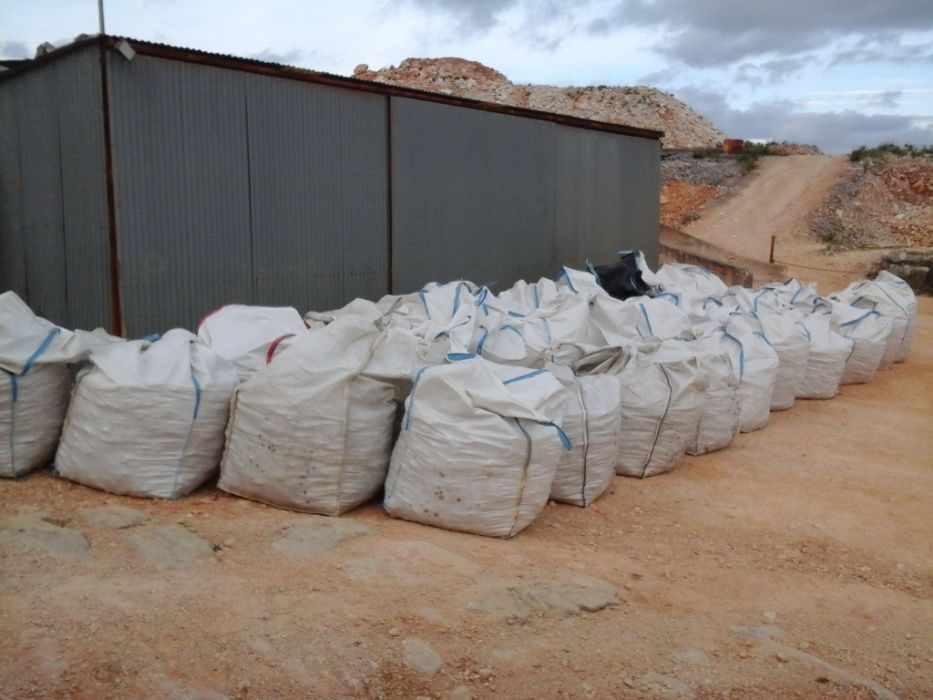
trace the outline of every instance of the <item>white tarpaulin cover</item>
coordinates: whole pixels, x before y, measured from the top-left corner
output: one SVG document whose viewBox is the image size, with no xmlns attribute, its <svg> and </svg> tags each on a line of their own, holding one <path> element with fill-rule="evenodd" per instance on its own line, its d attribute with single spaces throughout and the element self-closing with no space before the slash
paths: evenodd
<svg viewBox="0 0 933 700">
<path fill-rule="evenodd" d="M 406 411 L 400 435 L 393 452 L 386 484 L 385 509 L 395 517 L 441 527 L 495 537 L 512 537 L 533 522 L 548 500 L 554 475 L 563 452 L 571 446 L 559 426 L 568 392 L 548 370 L 498 365 L 473 355 L 452 356 L 451 364 L 421 369 L 406 403 Z"/>
<path fill-rule="evenodd" d="M 115 344 L 91 353 L 91 368 L 78 375 L 56 458 L 56 470 L 60 476 L 116 494 L 146 497 L 175 498 L 185 495 L 210 478 L 219 464 L 230 396 L 238 380 L 233 365 L 212 351 L 187 330 L 173 329 L 154 342 L 143 340 Z"/>
<path fill-rule="evenodd" d="M 573 446 L 562 454 L 551 488 L 551 499 L 580 506 L 587 506 L 605 492 L 615 475 L 615 466 L 618 458 L 621 427 L 621 399 L 619 382 L 615 376 L 606 374 L 575 377 L 569 368 L 551 365 L 549 369 L 568 390 L 562 426 Z"/>
<path fill-rule="evenodd" d="M 845 371 L 846 362 L 853 349 L 853 341 L 844 337 L 832 329 L 828 320 L 823 314 L 810 314 L 801 323 L 806 332 L 810 347 L 806 372 L 799 386 L 797 396 L 806 399 L 829 399 L 835 396 Z"/>
<path fill-rule="evenodd" d="M 37 316 L 13 291 L 0 294 L 0 422 L 0 477 L 16 477 L 48 464 L 54 455 L 68 404 L 71 379 L 67 365 L 85 359 L 91 347 L 115 340 L 100 331 L 73 333 Z"/>
<path fill-rule="evenodd" d="M 700 455 L 727 447 L 739 433 L 740 411 L 738 398 L 739 374 L 733 365 L 728 346 L 734 343 L 720 331 L 716 331 L 702 338 L 684 343 L 696 355 L 701 378 L 706 387 L 699 407 L 700 415 L 696 432 L 688 444 L 686 452 L 692 455 Z"/>
<path fill-rule="evenodd" d="M 237 388 L 232 401 L 226 448 L 221 465 L 220 488 L 231 493 L 288 509 L 336 516 L 371 499 L 384 482 L 389 457 L 396 410 L 396 387 L 390 382 L 367 372 L 386 335 L 376 326 L 380 316 L 374 304 L 368 304 L 369 312 L 342 316 L 328 325 L 312 329 L 275 357 L 273 361 Z"/>
<path fill-rule="evenodd" d="M 234 363 L 241 383 L 266 364 L 266 355 L 273 343 L 284 337 L 301 335 L 307 331 L 305 323 L 296 309 L 289 307 L 267 307 L 231 304 L 214 311 L 202 320 L 198 329 L 198 338 L 220 356 Z"/>
<path fill-rule="evenodd" d="M 615 473 L 628 476 L 646 477 L 672 470 L 679 462 L 696 433 L 704 387 L 695 354 L 680 341 L 665 342 L 620 348 L 606 348 L 587 355 L 575 366 L 578 374 L 613 374 L 620 380 L 622 420 L 619 456 Z"/>
</svg>

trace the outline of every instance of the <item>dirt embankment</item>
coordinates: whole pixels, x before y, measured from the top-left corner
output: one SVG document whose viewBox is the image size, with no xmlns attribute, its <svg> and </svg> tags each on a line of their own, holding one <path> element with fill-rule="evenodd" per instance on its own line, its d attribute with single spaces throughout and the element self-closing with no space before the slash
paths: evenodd
<svg viewBox="0 0 933 700">
<path fill-rule="evenodd" d="M 886 246 L 895 247 L 910 246 L 933 247 L 933 155 L 909 156 L 880 155 L 849 164 L 847 175 L 834 189 L 823 206 L 813 214 L 812 223 L 813 232 L 831 246 L 848 249 Z"/>
<path fill-rule="evenodd" d="M 713 123 L 670 94 L 645 86 L 630 87 L 618 86 L 559 87 L 547 85 L 524 85 L 512 83 L 505 75 L 480 63 L 459 58 L 407 58 L 398 67 L 370 70 L 366 64 L 356 67 L 353 78 L 381 82 L 451 95 L 564 114 L 590 119 L 664 131 L 663 145 L 670 148 L 697 148 L 710 147 L 722 141 L 724 135 Z"/>
</svg>

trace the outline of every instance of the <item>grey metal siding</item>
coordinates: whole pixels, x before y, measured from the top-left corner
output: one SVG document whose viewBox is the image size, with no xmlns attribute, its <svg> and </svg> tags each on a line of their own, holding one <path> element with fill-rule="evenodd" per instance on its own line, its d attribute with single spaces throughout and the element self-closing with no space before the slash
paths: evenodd
<svg viewBox="0 0 933 700">
<path fill-rule="evenodd" d="M 109 55 L 116 210 L 124 321 L 128 334 L 141 335 L 178 325 L 194 328 L 202 316 L 224 303 L 250 303 L 324 309 L 342 305 L 356 296 L 377 297 L 387 292 L 387 213 L 385 97 L 139 55 L 130 63 L 113 52 Z"/>
<path fill-rule="evenodd" d="M 37 313 L 61 325 L 91 327 L 108 324 L 110 279 L 107 273 L 106 190 L 102 143 L 101 95 L 97 48 L 90 46 L 0 84 L 0 128 L 3 132 L 3 157 L 0 166 L 0 246 L 3 250 L 2 287 L 20 292 Z"/>
<path fill-rule="evenodd" d="M 386 161 L 386 96 L 251 75 L 247 79 L 251 214 L 253 237 L 253 260 L 257 303 L 272 305 L 297 305 L 301 310 L 335 308 L 357 297 L 378 298 L 387 292 L 388 241 Z"/>
<path fill-rule="evenodd" d="M 496 281 L 501 289 L 519 278 L 534 279 L 552 270 L 557 263 L 554 241 L 554 123 L 462 108 L 410 99 L 392 97 L 393 286 L 397 292 L 409 292 L 432 280 L 447 281 L 463 277 L 481 283 Z"/>
<path fill-rule="evenodd" d="M 124 327 L 128 335 L 144 335 L 177 326 L 194 328 L 199 318 L 224 303 L 252 303 L 251 256 L 245 86 L 242 74 L 174 61 L 138 56 L 130 63 L 113 51 L 108 54 L 115 198 Z"/>
<path fill-rule="evenodd" d="M 595 263 L 613 262 L 619 249 L 642 249 L 653 265 L 657 263 L 660 171 L 660 143 L 652 140 L 561 126 L 556 126 L 556 168 L 557 182 L 556 225 L 557 257 L 570 266 L 581 267 L 587 259 Z"/>
</svg>

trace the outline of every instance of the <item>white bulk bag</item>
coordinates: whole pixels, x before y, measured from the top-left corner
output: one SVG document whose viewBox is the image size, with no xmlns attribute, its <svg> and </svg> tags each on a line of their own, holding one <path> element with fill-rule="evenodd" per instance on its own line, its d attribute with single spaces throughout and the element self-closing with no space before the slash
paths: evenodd
<svg viewBox="0 0 933 700">
<path fill-rule="evenodd" d="M 621 390 L 618 379 L 614 375 L 604 374 L 575 377 L 569 368 L 551 365 L 549 369 L 568 390 L 561 426 L 570 440 L 572 448 L 562 454 L 551 488 L 550 496 L 553 500 L 580 506 L 587 506 L 598 498 L 610 486 L 618 457 L 621 428 Z"/>
<path fill-rule="evenodd" d="M 304 334 L 307 328 L 301 316 L 296 309 L 289 307 L 267 307 L 231 304 L 221 307 L 204 318 L 199 325 L 198 334 L 199 339 L 220 356 L 234 363 L 240 382 L 244 381 L 256 371 L 266 364 L 266 355 L 273 343 L 284 337 Z"/>
<path fill-rule="evenodd" d="M 888 347 L 888 339 L 892 331 L 893 323 L 891 317 L 872 310 L 867 310 L 854 307 L 844 302 L 823 297 L 817 305 L 814 313 L 825 316 L 834 330 L 847 339 L 853 341 L 853 348 L 845 363 L 845 369 L 840 384 L 868 383 L 872 380 Z"/>
<path fill-rule="evenodd" d="M 575 368 L 578 374 L 613 374 L 620 380 L 622 421 L 619 456 L 615 473 L 628 476 L 646 477 L 672 470 L 679 462 L 696 432 L 704 388 L 695 354 L 682 343 L 668 341 L 660 344 L 645 344 L 639 347 L 606 348 L 587 355 L 578 362 Z"/>
<path fill-rule="evenodd" d="M 774 387 L 778 377 L 779 359 L 777 352 L 757 328 L 757 323 L 749 323 L 750 317 L 743 315 L 736 315 L 729 320 L 720 341 L 727 347 L 739 380 L 737 395 L 739 410 L 739 432 L 752 432 L 766 427 L 770 419 L 770 413 Z"/>
<path fill-rule="evenodd" d="M 700 455 L 727 447 L 739 433 L 740 411 L 738 398 L 739 374 L 734 367 L 726 344 L 731 342 L 720 330 L 705 337 L 683 343 L 696 355 L 701 378 L 705 387 L 699 410 L 700 416 L 696 431 L 686 448 L 687 454 Z"/>
<path fill-rule="evenodd" d="M 386 336 L 376 325 L 380 314 L 371 303 L 368 312 L 343 316 L 328 325 L 308 331 L 236 389 L 232 402 L 218 487 L 233 494 L 293 510 L 336 516 L 373 498 L 384 481 L 390 451 L 396 411 L 396 388 L 382 377 L 369 376 L 368 369 Z"/>
<path fill-rule="evenodd" d="M 126 342 L 93 352 L 90 357 L 91 368 L 78 375 L 56 458 L 56 470 L 59 476 L 116 494 L 146 497 L 179 498 L 208 480 L 216 470 L 221 455 L 230 397 L 238 381 L 235 368 L 185 329 L 173 329 L 154 342 L 143 340 Z"/>
<path fill-rule="evenodd" d="M 0 293 L 0 409 L 0 477 L 16 477 L 47 464 L 53 458 L 68 405 L 71 379 L 67 365 L 84 359 L 88 352 L 88 344 L 99 337 L 88 333 L 77 335 L 35 315 L 26 303 L 13 292 Z"/>
<path fill-rule="evenodd" d="M 846 362 L 853 349 L 853 341 L 844 337 L 832 329 L 828 320 L 822 314 L 810 314 L 801 323 L 809 341 L 810 349 L 806 371 L 798 389 L 797 397 L 807 399 L 829 399 L 835 396 L 845 371 Z"/>
<path fill-rule="evenodd" d="M 678 307 L 679 300 L 675 294 L 663 293 L 655 297 L 633 297 L 623 301 L 608 297 L 597 298 L 592 302 L 590 310 L 591 322 L 598 331 L 602 340 L 601 345 L 617 347 L 648 341 L 678 338 L 691 339 L 693 322 L 687 313 Z"/>
<path fill-rule="evenodd" d="M 847 303 L 860 309 L 873 310 L 891 317 L 892 325 L 885 350 L 878 368 L 884 370 L 889 369 L 896 360 L 905 356 L 903 351 L 906 346 L 909 352 L 908 333 L 910 322 L 910 315 L 907 309 L 883 286 L 869 280 L 860 280 L 852 283 L 844 290 L 831 298 Z"/>
<path fill-rule="evenodd" d="M 763 335 L 776 350 L 780 361 L 777 378 L 772 397 L 771 410 L 783 410 L 791 408 L 806 370 L 809 353 L 809 343 L 803 329 L 799 323 L 802 317 L 792 308 L 781 303 L 779 295 L 772 289 L 764 288 L 754 293 L 743 288 L 734 288 L 737 301 L 742 308 L 757 320 Z"/>
<path fill-rule="evenodd" d="M 887 293 L 891 299 L 895 303 L 907 313 L 908 322 L 901 345 L 895 358 L 895 363 L 905 360 L 911 349 L 916 333 L 917 300 L 915 293 L 908 283 L 899 277 L 883 269 L 877 275 L 874 281 L 876 285 Z"/>
<path fill-rule="evenodd" d="M 709 298 L 718 299 L 727 293 L 728 287 L 721 279 L 703 267 L 695 265 L 676 263 L 666 263 L 661 265 L 655 275 L 658 286 L 665 292 L 678 294 L 681 308 L 696 320 L 702 318 L 704 305 Z"/>
<path fill-rule="evenodd" d="M 773 284 L 767 285 L 763 288 L 773 290 L 783 305 L 793 308 L 804 314 L 808 314 L 812 311 L 814 303 L 818 298 L 817 287 L 815 283 L 805 284 L 794 277 L 781 284 Z"/>
<path fill-rule="evenodd" d="M 441 527 L 495 537 L 511 537 L 532 523 L 547 503 L 556 468 L 569 442 L 558 426 L 567 396 L 566 390 L 547 370 L 496 365 L 473 355 L 448 364 L 421 370 L 407 402 L 402 431 L 394 448 L 386 484 L 385 509 L 392 516 Z"/>
</svg>

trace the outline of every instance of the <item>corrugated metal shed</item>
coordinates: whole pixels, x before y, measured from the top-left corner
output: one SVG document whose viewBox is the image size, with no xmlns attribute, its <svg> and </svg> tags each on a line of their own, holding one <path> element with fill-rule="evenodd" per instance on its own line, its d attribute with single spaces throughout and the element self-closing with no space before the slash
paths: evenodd
<svg viewBox="0 0 933 700">
<path fill-rule="evenodd" d="M 23 295 L 38 313 L 70 326 L 91 327 L 108 324 L 110 287 L 107 268 L 106 181 L 104 170 L 100 72 L 96 45 L 87 45 L 69 55 L 69 60 L 50 63 L 41 70 L 12 77 L 0 83 L 0 141 L 3 156 L 0 160 L 0 243 L 3 251 L 2 286 Z"/>
<path fill-rule="evenodd" d="M 0 146 L 0 243 L 4 249 L 0 286 L 17 289 L 42 314 L 67 325 L 120 327 L 133 336 L 181 325 L 194 327 L 199 317 L 224 303 L 290 304 L 304 310 L 333 308 L 357 296 L 376 298 L 389 291 L 413 291 L 428 281 L 465 277 L 506 286 L 516 279 L 550 274 L 559 263 L 608 262 L 619 248 L 641 247 L 652 259 L 658 242 L 659 132 L 446 96 L 253 61 L 129 40 L 136 53 L 114 51 L 121 39 L 105 37 L 77 43 L 0 76 Z"/>
</svg>

